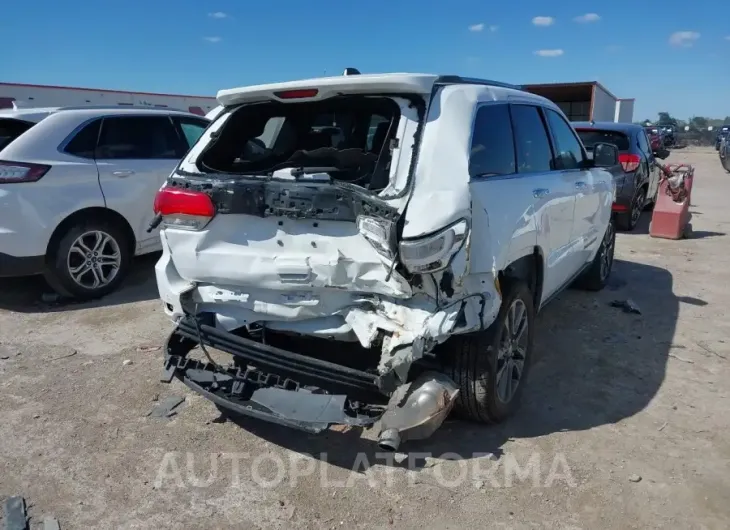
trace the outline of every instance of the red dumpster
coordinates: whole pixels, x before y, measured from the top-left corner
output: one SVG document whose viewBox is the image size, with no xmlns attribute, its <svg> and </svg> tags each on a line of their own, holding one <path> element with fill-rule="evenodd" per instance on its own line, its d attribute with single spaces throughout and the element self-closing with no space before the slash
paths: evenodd
<svg viewBox="0 0 730 530">
<path fill-rule="evenodd" d="M 654 209 L 650 226 L 650 236 L 675 240 L 686 236 L 691 229 L 689 224 L 691 219 L 689 210 L 694 173 L 694 168 L 686 164 L 670 164 L 662 168 L 663 177 L 660 183 L 656 203 Z"/>
</svg>

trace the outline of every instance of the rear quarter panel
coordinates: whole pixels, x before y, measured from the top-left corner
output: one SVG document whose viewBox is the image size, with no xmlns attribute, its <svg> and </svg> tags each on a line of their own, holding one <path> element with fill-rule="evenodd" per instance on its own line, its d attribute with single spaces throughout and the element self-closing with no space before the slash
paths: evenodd
<svg viewBox="0 0 730 530">
<path fill-rule="evenodd" d="M 57 148 L 74 128 L 74 123 L 59 114 L 50 116 L 28 131 L 0 152 L 0 159 L 9 161 L 42 164 L 51 166 L 50 171 L 37 182 L 0 185 L 0 207 L 2 211 L 0 223 L 7 236 L 5 246 L 23 247 L 25 255 L 42 255 L 46 253 L 47 245 L 54 230 L 66 217 L 81 209 L 91 207 L 104 207 L 105 203 L 98 181 L 98 174 L 94 160 L 80 158 L 62 153 Z"/>
</svg>

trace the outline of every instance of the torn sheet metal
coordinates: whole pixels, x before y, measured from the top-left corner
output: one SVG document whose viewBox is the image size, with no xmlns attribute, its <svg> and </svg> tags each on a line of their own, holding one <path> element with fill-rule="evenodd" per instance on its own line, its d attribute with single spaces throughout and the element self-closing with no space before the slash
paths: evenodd
<svg viewBox="0 0 730 530">
<path fill-rule="evenodd" d="M 198 232 L 166 230 L 162 244 L 168 248 L 162 255 L 173 261 L 178 275 L 191 283 L 218 284 L 233 287 L 240 286 L 245 289 L 252 285 L 277 291 L 302 289 L 307 290 L 333 289 L 357 292 L 367 292 L 400 298 L 408 298 L 414 293 L 407 280 L 397 272 L 393 272 L 393 259 L 383 255 L 361 232 L 355 222 L 319 221 L 308 219 L 279 219 L 242 215 L 220 215 L 212 221 L 209 230 Z"/>
</svg>

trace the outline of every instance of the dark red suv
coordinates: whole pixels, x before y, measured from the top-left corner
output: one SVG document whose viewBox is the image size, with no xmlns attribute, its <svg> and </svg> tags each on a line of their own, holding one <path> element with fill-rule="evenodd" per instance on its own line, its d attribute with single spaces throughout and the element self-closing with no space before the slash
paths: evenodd
<svg viewBox="0 0 730 530">
<path fill-rule="evenodd" d="M 649 140 L 650 145 L 651 149 L 655 152 L 664 146 L 664 140 L 663 135 L 661 129 L 654 127 L 643 127 Z"/>
</svg>

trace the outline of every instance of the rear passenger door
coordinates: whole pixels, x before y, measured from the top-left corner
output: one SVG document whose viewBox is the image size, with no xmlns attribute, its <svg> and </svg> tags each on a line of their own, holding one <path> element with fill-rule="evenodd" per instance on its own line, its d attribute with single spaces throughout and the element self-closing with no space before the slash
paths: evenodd
<svg viewBox="0 0 730 530">
<path fill-rule="evenodd" d="M 602 230 L 599 234 L 601 206 L 601 198 L 593 174 L 587 164 L 584 149 L 574 130 L 560 114 L 549 108 L 544 109 L 552 135 L 555 153 L 554 166 L 559 173 L 561 181 L 566 188 L 566 193 L 574 194 L 575 200 L 574 217 L 570 239 L 572 247 L 566 260 L 566 265 L 570 270 L 565 280 L 570 280 L 591 257 L 601 241 Z"/>
<path fill-rule="evenodd" d="M 156 193 L 176 166 L 178 161 L 187 150 L 170 118 L 164 115 L 148 116 L 130 116 L 104 117 L 95 156 L 99 175 L 99 181 L 107 206 L 123 215 L 131 225 L 137 242 L 137 254 L 160 249 L 158 231 L 145 232 L 153 218 L 153 204 Z"/>
<path fill-rule="evenodd" d="M 501 253 L 496 257 L 500 263 L 509 263 L 522 256 L 532 254 L 537 244 L 544 250 L 545 265 L 543 287 L 543 299 L 553 294 L 564 282 L 564 265 L 565 253 L 569 246 L 573 220 L 574 197 L 560 181 L 558 173 L 552 171 L 553 154 L 545 125 L 539 108 L 532 105 L 500 102 L 484 104 L 478 107 L 475 119 L 470 157 L 470 165 L 473 224 L 476 236 L 472 243 L 473 255 L 491 255 L 494 249 L 485 247 L 497 242 Z"/>
<path fill-rule="evenodd" d="M 505 102 L 488 102 L 477 107 L 473 128 L 469 164 L 472 205 L 472 222 L 474 229 L 472 244 L 472 256 L 484 257 L 473 259 L 472 272 L 477 273 L 492 272 L 496 260 L 498 264 L 514 262 L 519 257 L 533 253 L 536 243 L 532 207 L 533 203 L 532 190 L 536 183 L 517 173 L 517 163 L 509 105 Z"/>
<path fill-rule="evenodd" d="M 511 108 L 513 122 L 515 126 L 515 143 L 517 148 L 518 172 L 529 177 L 532 183 L 532 198 L 536 222 L 538 244 L 545 253 L 545 263 L 543 293 L 543 300 L 551 296 L 561 289 L 571 275 L 571 271 L 576 258 L 572 250 L 571 241 L 576 203 L 572 181 L 556 170 L 554 159 L 555 157 L 545 116 L 541 107 L 523 104 L 513 104 Z"/>
</svg>

